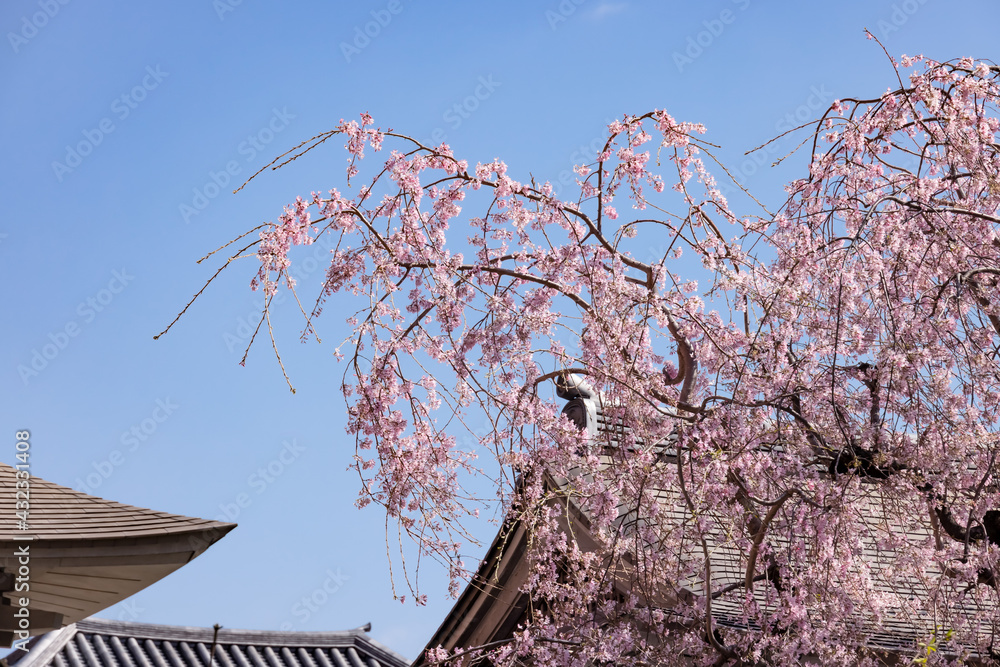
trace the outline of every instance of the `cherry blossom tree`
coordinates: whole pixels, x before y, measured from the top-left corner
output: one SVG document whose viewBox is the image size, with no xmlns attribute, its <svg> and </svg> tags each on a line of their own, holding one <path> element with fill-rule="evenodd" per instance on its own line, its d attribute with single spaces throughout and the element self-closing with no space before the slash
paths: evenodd
<svg viewBox="0 0 1000 667">
<path fill-rule="evenodd" d="M 997 135 L 1000 68 L 968 59 L 939 63 L 920 56 L 895 62 L 898 87 L 874 99 L 841 99 L 807 127 L 808 173 L 787 186 L 787 200 L 777 212 L 734 213 L 709 169 L 726 177 L 699 125 L 675 120 L 665 110 L 621 117 L 591 164 L 578 165 L 576 198 L 558 199 L 549 183 L 515 179 L 501 160 L 471 165 L 451 151 L 378 126 L 367 113 L 309 141 L 273 163 L 278 167 L 333 138 L 346 141 L 348 173 L 339 188 L 299 198 L 232 255 L 254 251 L 261 264 L 252 285 L 268 298 L 296 287 L 289 274 L 297 247 L 333 236 L 330 264 L 315 304 L 303 310 L 308 337 L 328 300 L 353 304 L 352 335 L 336 352 L 346 366 L 343 383 L 361 486 L 358 505 L 378 504 L 421 551 L 449 567 L 454 595 L 466 577 L 467 522 L 498 501 L 500 517 L 529 527 L 531 612 L 512 638 L 479 651 L 431 652 L 430 662 L 467 661 L 487 653 L 497 664 L 676 664 L 682 655 L 693 664 L 880 664 L 889 651 L 928 663 L 994 658 L 1000 651 L 997 571 L 1000 552 L 1000 487 L 997 482 L 1000 420 L 1000 175 Z M 588 420 L 562 408 L 575 396 L 600 412 L 603 428 L 587 430 Z M 570 505 L 586 518 L 592 543 L 584 548 L 567 527 Z M 272 330 L 266 308 L 258 332 Z"/>
</svg>

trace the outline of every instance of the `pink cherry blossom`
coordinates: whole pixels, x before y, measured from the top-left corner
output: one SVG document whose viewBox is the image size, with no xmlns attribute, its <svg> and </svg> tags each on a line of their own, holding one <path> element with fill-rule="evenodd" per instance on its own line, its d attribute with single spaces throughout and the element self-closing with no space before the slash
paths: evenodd
<svg viewBox="0 0 1000 667">
<path fill-rule="evenodd" d="M 704 159 L 703 126 L 677 121 L 662 110 L 616 120 L 593 162 L 575 167 L 580 192 L 560 200 L 523 165 L 495 160 L 470 167 L 445 145 L 431 147 L 391 130 L 382 132 L 367 113 L 313 140 L 303 152 L 337 136 L 346 143 L 348 179 L 365 179 L 356 197 L 336 189 L 297 200 L 258 233 L 256 286 L 269 295 L 295 287 L 288 274 L 296 249 L 328 233 L 337 239 L 325 283 L 306 329 L 329 297 L 356 304 L 343 387 L 361 484 L 358 505 L 377 504 L 422 553 L 447 567 L 455 596 L 470 574 L 462 558 L 471 548 L 467 523 L 498 502 L 501 516 L 528 529 L 531 612 L 510 638 L 488 650 L 497 665 L 675 664 L 682 654 L 694 664 L 878 664 L 887 649 L 934 663 L 998 656 L 1000 534 L 1000 296 L 1000 172 L 998 67 L 968 59 L 943 63 L 904 55 L 899 62 L 902 86 L 873 99 L 838 99 L 813 126 L 806 172 L 787 186 L 788 200 L 775 214 L 733 212 Z M 604 426 L 588 431 L 565 415 L 552 381 L 573 375 L 589 385 L 584 402 Z M 427 654 L 434 664 L 478 656 L 459 647 Z M 419 605 L 424 599 L 406 563 L 402 581 Z"/>
</svg>

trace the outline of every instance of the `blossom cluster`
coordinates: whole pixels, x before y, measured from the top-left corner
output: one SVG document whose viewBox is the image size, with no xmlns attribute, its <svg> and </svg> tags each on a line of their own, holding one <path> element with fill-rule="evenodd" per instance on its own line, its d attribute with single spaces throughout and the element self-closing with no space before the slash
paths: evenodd
<svg viewBox="0 0 1000 667">
<path fill-rule="evenodd" d="M 470 167 L 450 150 L 377 128 L 367 113 L 329 133 L 346 140 L 348 182 L 367 179 L 352 198 L 335 189 L 298 200 L 260 234 L 258 284 L 268 291 L 295 287 L 287 276 L 294 249 L 329 233 L 337 238 L 317 308 L 346 289 L 360 302 L 344 386 L 361 485 L 358 505 L 377 503 L 426 554 L 448 565 L 454 594 L 465 576 L 466 522 L 498 501 L 506 518 L 530 531 L 530 613 L 508 642 L 490 650 L 497 664 L 652 664 L 686 655 L 693 662 L 876 663 L 887 635 L 916 647 L 933 641 L 941 660 L 991 655 L 991 638 L 1000 628 L 996 563 L 1000 550 L 1000 487 L 997 482 L 1000 418 L 1000 169 L 997 67 L 967 59 L 941 64 L 920 56 L 900 59 L 909 81 L 874 100 L 838 99 L 814 125 L 807 176 L 788 185 L 788 202 L 774 215 L 735 215 L 705 164 L 701 125 L 678 122 L 661 110 L 613 122 L 604 148 L 590 164 L 576 165 L 578 199 L 558 199 L 550 183 L 518 180 L 500 159 Z M 563 414 L 552 380 L 583 377 L 603 419 L 605 439 Z M 633 236 L 670 249 L 660 261 L 644 261 L 628 250 Z M 479 654 L 439 650 L 427 659 L 461 662 Z M 578 517 L 586 517 L 586 545 L 571 530 Z"/>
</svg>

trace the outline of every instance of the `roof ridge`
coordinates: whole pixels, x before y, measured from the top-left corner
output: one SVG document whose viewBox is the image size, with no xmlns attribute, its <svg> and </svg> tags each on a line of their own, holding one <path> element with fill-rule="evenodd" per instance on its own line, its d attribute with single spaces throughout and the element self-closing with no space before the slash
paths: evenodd
<svg viewBox="0 0 1000 667">
<path fill-rule="evenodd" d="M 215 630 L 210 626 L 189 626 L 135 622 L 91 617 L 77 622 L 78 631 L 94 634 L 123 635 L 141 638 L 212 642 Z M 362 628 L 337 631 L 292 631 L 228 628 L 222 626 L 219 631 L 218 643 L 234 644 L 247 643 L 267 643 L 304 645 L 349 640 L 348 645 L 353 645 L 355 639 L 368 636 Z"/>
</svg>

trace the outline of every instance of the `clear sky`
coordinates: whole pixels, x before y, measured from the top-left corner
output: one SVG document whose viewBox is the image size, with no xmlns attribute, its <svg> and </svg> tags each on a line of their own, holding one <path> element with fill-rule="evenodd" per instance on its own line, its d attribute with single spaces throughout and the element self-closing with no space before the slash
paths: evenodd
<svg viewBox="0 0 1000 667">
<path fill-rule="evenodd" d="M 876 96 L 896 82 L 880 46 L 862 35 L 867 26 L 893 55 L 922 53 L 939 60 L 963 56 L 1000 60 L 998 3 L 933 0 L 610 2 L 595 0 L 479 2 L 189 0 L 168 3 L 5 0 L 0 8 L 0 79 L 3 83 L 0 260 L 9 277 L 0 338 L 0 461 L 14 462 L 14 431 L 30 428 L 32 474 L 109 499 L 181 514 L 236 521 L 240 527 L 190 565 L 101 616 L 145 622 L 258 629 L 341 630 L 373 622 L 373 637 L 413 659 L 450 609 L 441 572 L 429 563 L 420 574 L 427 607 L 392 600 L 383 519 L 376 508 L 354 509 L 358 479 L 346 471 L 353 449 L 339 387 L 344 369 L 331 354 L 345 333 L 339 302 L 318 324 L 326 343 L 300 345 L 294 305 L 280 305 L 279 343 L 297 394 L 289 393 L 268 345 L 252 349 L 245 368 L 238 365 L 259 297 L 248 289 L 253 259 L 226 272 L 165 338 L 153 340 L 218 266 L 195 260 L 261 221 L 273 220 L 295 196 L 342 185 L 344 153 L 334 145 L 231 194 L 235 186 L 286 149 L 366 110 L 381 125 L 428 139 L 446 138 L 469 163 L 504 158 L 515 178 L 564 181 L 573 164 L 588 161 L 608 120 L 665 107 L 676 119 L 703 122 L 729 164 L 762 199 L 777 204 L 794 169 L 770 170 L 741 155 L 841 97 Z M 497 528 L 485 521 L 475 528 L 485 544 L 467 548 L 474 565 Z M 315 259 L 299 272 L 300 286 L 317 285 L 323 268 Z M 760 158 L 768 164 L 795 145 L 785 140 Z"/>
</svg>

